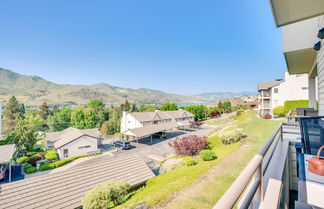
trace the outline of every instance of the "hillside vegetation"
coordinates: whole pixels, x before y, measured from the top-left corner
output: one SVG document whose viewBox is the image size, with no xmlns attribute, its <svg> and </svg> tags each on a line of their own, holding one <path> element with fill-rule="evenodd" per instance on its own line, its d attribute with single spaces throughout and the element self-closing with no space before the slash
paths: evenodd
<svg viewBox="0 0 324 209">
<path fill-rule="evenodd" d="M 37 76 L 32 76 L 22 75 L 6 69 L 0 68 L 0 100 L 8 101 L 11 95 L 15 95 L 17 99 L 27 105 L 39 105 L 46 101 L 49 105 L 58 104 L 86 104 L 89 100 L 96 99 L 100 99 L 104 102 L 110 104 L 121 104 L 127 99 L 129 102 L 139 104 L 160 104 L 168 102 L 173 102 L 179 104 L 202 104 L 212 102 L 214 98 L 221 99 L 239 95 L 240 94 L 222 93 L 209 93 L 208 95 L 200 94 L 201 95 L 188 96 L 166 93 L 161 91 L 143 88 L 139 89 L 134 89 L 117 87 L 102 83 L 91 85 L 68 85 L 56 84 Z"/>
</svg>

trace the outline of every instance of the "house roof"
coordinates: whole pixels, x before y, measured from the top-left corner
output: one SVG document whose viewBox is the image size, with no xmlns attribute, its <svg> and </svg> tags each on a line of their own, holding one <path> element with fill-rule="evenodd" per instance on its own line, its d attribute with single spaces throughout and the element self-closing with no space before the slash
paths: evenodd
<svg viewBox="0 0 324 209">
<path fill-rule="evenodd" d="M 272 82 L 260 82 L 258 85 L 258 91 L 262 90 L 266 90 L 276 86 L 284 82 L 285 81 L 274 81 Z"/>
<path fill-rule="evenodd" d="M 31 178 L 0 185 L 0 208 L 12 209 L 25 208 L 23 209 L 52 208 L 76 208 L 81 206 L 81 200 L 87 191 L 97 186 L 111 181 L 120 180 L 125 180 L 132 186 L 136 186 L 146 182 L 149 179 L 155 176 L 153 173 L 138 155 L 128 155 L 121 157 L 101 157 L 89 164 L 85 164 L 82 166 L 76 166 L 64 171 Z"/>
<path fill-rule="evenodd" d="M 154 112 L 138 112 L 128 113 L 132 116 L 137 120 L 141 122 L 145 122 L 150 121 L 167 119 L 178 118 L 187 117 L 191 117 L 194 115 L 185 110 L 167 111 L 160 111 L 158 110 Z M 186 115 L 188 116 L 185 116 Z"/>
<path fill-rule="evenodd" d="M 76 128 L 71 127 L 59 132 L 50 132 L 46 133 L 46 137 L 47 141 L 53 142 L 55 148 L 59 148 L 71 142 L 80 137 L 85 135 L 90 136 L 96 138 L 100 138 L 101 136 L 100 132 L 98 128 L 88 129 L 81 130 Z"/>
<path fill-rule="evenodd" d="M 140 138 L 146 136 L 156 133 L 168 130 L 182 126 L 184 126 L 183 125 L 176 122 L 167 122 L 169 123 L 164 123 L 152 125 L 142 127 L 131 129 L 128 130 L 123 133 L 125 135 L 130 135 L 135 136 Z"/>
<path fill-rule="evenodd" d="M 193 117 L 195 116 L 191 113 L 185 110 L 183 110 L 179 109 L 181 110 L 171 111 L 166 111 L 164 112 L 172 118 L 178 118 L 189 117 Z"/>
<path fill-rule="evenodd" d="M 16 145 L 14 144 L 7 144 L 9 145 L 4 145 L 0 146 L 0 165 L 3 164 L 10 162 L 10 161 L 12 158 L 16 150 Z"/>
</svg>

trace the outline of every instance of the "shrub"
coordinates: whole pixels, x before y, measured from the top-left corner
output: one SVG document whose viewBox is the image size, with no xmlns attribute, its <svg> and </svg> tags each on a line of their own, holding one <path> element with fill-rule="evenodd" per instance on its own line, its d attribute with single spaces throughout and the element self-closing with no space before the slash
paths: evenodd
<svg viewBox="0 0 324 209">
<path fill-rule="evenodd" d="M 30 158 L 37 157 L 41 157 L 43 156 L 39 154 L 35 154 L 29 157 L 32 157 Z"/>
<path fill-rule="evenodd" d="M 71 162 L 74 160 L 78 159 L 79 158 L 87 157 L 89 155 L 78 155 L 80 156 L 75 156 L 67 159 L 61 160 L 51 163 L 54 169 L 55 168 L 62 166 Z"/>
<path fill-rule="evenodd" d="M 198 121 L 194 121 L 190 123 L 192 124 L 191 125 L 194 127 L 200 127 L 203 123 Z"/>
<path fill-rule="evenodd" d="M 41 160 L 41 157 L 30 157 L 28 161 L 32 166 L 36 166 L 37 161 Z"/>
<path fill-rule="evenodd" d="M 30 159 L 26 156 L 24 156 L 19 158 L 15 161 L 20 164 L 27 162 L 28 159 Z"/>
<path fill-rule="evenodd" d="M 224 133 L 220 135 L 221 142 L 226 145 L 233 144 L 241 140 L 241 139 L 246 137 L 245 133 L 244 135 L 244 130 L 242 129 L 235 129 L 235 130 L 230 132 Z"/>
<path fill-rule="evenodd" d="M 27 151 L 26 156 L 30 157 L 38 153 L 36 152 L 28 152 Z"/>
<path fill-rule="evenodd" d="M 25 168 L 25 173 L 29 174 L 32 173 L 36 172 L 37 170 L 37 168 L 33 166 L 28 166 L 26 167 Z"/>
<path fill-rule="evenodd" d="M 292 110 L 296 110 L 296 108 L 307 108 L 308 106 L 308 100 L 291 100 L 289 101 L 285 101 L 284 106 L 284 113 L 287 114 Z"/>
<path fill-rule="evenodd" d="M 57 154 L 57 151 L 54 149 L 48 149 L 50 150 L 46 150 L 45 153 L 46 154 Z"/>
<path fill-rule="evenodd" d="M 185 165 L 190 166 L 196 165 L 198 162 L 192 157 L 190 156 L 188 156 L 183 159 Z"/>
<path fill-rule="evenodd" d="M 208 143 L 206 138 L 201 136 L 193 135 L 189 135 L 171 141 L 169 142 L 169 146 L 173 148 L 178 155 L 184 155 L 191 156 L 195 155 L 201 150 L 205 149 Z"/>
<path fill-rule="evenodd" d="M 221 114 L 217 111 L 214 111 L 210 113 L 210 117 L 213 118 L 219 117 L 220 115 Z"/>
<path fill-rule="evenodd" d="M 264 119 L 271 119 L 272 118 L 271 114 L 265 114 L 264 117 Z"/>
<path fill-rule="evenodd" d="M 40 165 L 40 171 L 50 170 L 55 168 L 53 163 L 46 163 L 48 164 L 44 164 Z"/>
<path fill-rule="evenodd" d="M 127 182 L 123 181 L 114 181 L 116 182 L 111 182 L 97 187 L 93 189 L 86 193 L 82 200 L 82 205 L 84 209 L 108 209 L 111 202 L 116 206 L 124 201 L 125 196 L 130 188 L 130 186 Z"/>
<path fill-rule="evenodd" d="M 285 113 L 284 106 L 278 106 L 274 108 L 273 109 L 273 113 L 279 117 L 284 117 L 285 115 Z"/>
<path fill-rule="evenodd" d="M 44 155 L 45 159 L 46 159 L 50 161 L 52 161 L 57 160 L 58 156 L 57 158 L 57 154 L 47 153 L 46 155 L 45 153 L 45 157 Z"/>
<path fill-rule="evenodd" d="M 209 150 L 202 150 L 199 152 L 199 156 L 202 160 L 207 161 L 209 161 L 217 159 L 217 157 L 213 151 Z"/>
</svg>

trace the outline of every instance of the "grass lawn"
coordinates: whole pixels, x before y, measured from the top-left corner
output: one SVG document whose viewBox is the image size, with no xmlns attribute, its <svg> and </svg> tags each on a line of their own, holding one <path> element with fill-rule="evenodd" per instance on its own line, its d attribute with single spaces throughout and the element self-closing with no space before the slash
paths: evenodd
<svg viewBox="0 0 324 209">
<path fill-rule="evenodd" d="M 182 194 L 171 199 L 164 206 L 168 208 L 211 208 L 229 186 L 244 167 L 257 151 L 276 126 L 281 122 L 279 121 L 274 121 L 257 118 L 255 111 L 247 111 L 237 118 L 238 122 L 233 124 L 234 126 L 245 129 L 248 136 L 245 141 L 242 147 L 240 142 L 232 145 L 223 145 L 217 135 L 208 139 L 214 147 L 213 150 L 219 159 L 207 162 L 201 161 L 196 165 L 188 167 L 184 166 L 175 169 L 167 173 L 158 176 L 148 181 L 146 186 L 129 198 L 127 202 L 117 207 L 130 206 L 145 202 L 150 206 L 171 197 L 176 192 L 183 191 Z M 197 183 L 200 177 L 212 172 L 212 178 L 205 182 L 203 181 Z M 234 154 L 239 153 L 238 157 L 241 161 L 237 163 L 233 163 L 233 159 L 226 158 L 233 153 Z M 230 161 L 217 172 L 213 173 L 212 169 L 217 168 L 218 164 L 222 165 L 224 161 Z M 244 147 L 243 152 L 233 152 Z M 190 187 L 195 187 L 191 192 Z"/>
</svg>

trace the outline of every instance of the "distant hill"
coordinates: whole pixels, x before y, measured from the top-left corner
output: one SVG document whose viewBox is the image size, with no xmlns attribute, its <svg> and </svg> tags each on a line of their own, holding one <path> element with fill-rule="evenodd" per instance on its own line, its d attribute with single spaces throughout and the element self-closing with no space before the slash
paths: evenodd
<svg viewBox="0 0 324 209">
<path fill-rule="evenodd" d="M 123 102 L 127 99 L 129 102 L 139 104 L 161 104 L 167 102 L 174 102 L 178 104 L 204 104 L 216 101 L 222 99 L 230 98 L 243 95 L 232 93 L 207 93 L 191 96 L 187 96 L 175 94 L 171 94 L 160 91 L 143 88 L 139 89 L 134 89 L 117 87 L 102 83 L 91 85 L 63 85 L 54 83 L 37 76 L 29 76 L 16 73 L 6 69 L 0 68 L 0 100 L 8 100 L 11 95 L 15 95 L 18 99 L 28 105 L 38 105 L 45 101 L 49 104 L 86 104 L 89 100 L 97 98 L 101 99 L 108 104 L 119 104 Z"/>
<path fill-rule="evenodd" d="M 229 92 L 211 92 L 207 93 L 203 93 L 194 95 L 195 98 L 206 101 L 208 103 L 214 102 L 217 101 L 226 99 L 230 99 L 239 97 L 244 96 L 256 96 L 257 94 L 257 92 L 241 92 L 237 93 Z"/>
</svg>

